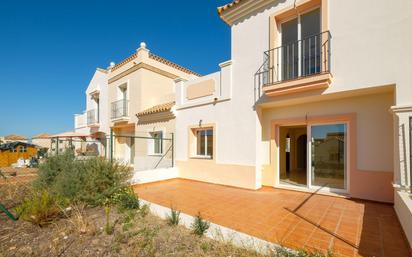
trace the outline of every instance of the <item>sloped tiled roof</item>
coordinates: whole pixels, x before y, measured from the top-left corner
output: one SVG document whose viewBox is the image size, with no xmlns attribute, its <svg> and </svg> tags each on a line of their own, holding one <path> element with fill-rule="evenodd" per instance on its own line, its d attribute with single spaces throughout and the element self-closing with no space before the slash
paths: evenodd
<svg viewBox="0 0 412 257">
<path fill-rule="evenodd" d="M 233 1 L 225 5 L 221 6 L 217 8 L 218 14 L 220 15 L 225 11 L 235 6 L 241 2 L 246 0 L 236 0 L 234 1 Z"/>
<path fill-rule="evenodd" d="M 51 135 L 46 133 L 42 133 L 37 135 L 36 135 L 32 137 L 32 139 L 36 139 L 49 138 L 50 136 Z"/>
<path fill-rule="evenodd" d="M 113 71 L 121 67 L 131 61 L 135 58 L 137 57 L 137 53 L 135 53 L 131 55 L 119 63 L 115 64 L 111 69 Z"/>
<path fill-rule="evenodd" d="M 189 74 L 192 74 L 200 77 L 201 75 L 184 67 L 170 61 L 166 59 L 151 53 L 149 53 L 149 58 L 150 58 L 162 63 L 179 70 Z"/>
<path fill-rule="evenodd" d="M 0 150 L 4 151 L 5 150 L 14 149 L 16 146 L 21 145 L 28 147 L 35 147 L 37 146 L 32 144 L 16 141 L 14 142 L 13 142 L 2 144 L 0 146 Z"/>
<path fill-rule="evenodd" d="M 173 102 L 166 103 L 157 105 L 149 108 L 138 113 L 137 116 L 141 116 L 150 114 L 162 112 L 166 111 L 170 111 L 175 104 L 174 100 Z"/>
<path fill-rule="evenodd" d="M 8 135 L 3 138 L 6 140 L 26 140 L 28 139 L 24 136 L 13 134 L 9 135 Z"/>
<path fill-rule="evenodd" d="M 166 59 L 151 53 L 149 53 L 149 58 L 150 58 L 157 61 L 167 65 L 178 70 L 179 70 L 188 74 L 192 74 L 200 77 L 201 75 L 182 66 L 172 62 Z M 134 53 L 119 63 L 114 65 L 111 69 L 113 71 L 119 68 L 128 63 L 137 57 L 137 53 Z"/>
</svg>

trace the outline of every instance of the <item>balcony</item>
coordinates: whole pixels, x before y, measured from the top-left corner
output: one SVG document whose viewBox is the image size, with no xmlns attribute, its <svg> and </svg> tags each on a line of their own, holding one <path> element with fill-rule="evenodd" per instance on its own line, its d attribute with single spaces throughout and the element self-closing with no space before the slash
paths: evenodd
<svg viewBox="0 0 412 257">
<path fill-rule="evenodd" d="M 268 96 L 276 96 L 302 92 L 312 90 L 320 90 L 328 88 L 332 80 L 331 72 L 331 35 L 328 30 L 319 34 L 315 35 L 269 50 L 264 53 L 264 63 L 255 75 L 258 88 L 263 90 L 263 93 Z"/>
<path fill-rule="evenodd" d="M 111 103 L 111 117 L 112 121 L 127 121 L 129 120 L 128 111 L 128 107 L 129 103 L 128 100 L 124 99 L 122 99 Z"/>
<path fill-rule="evenodd" d="M 99 125 L 99 118 L 98 111 L 96 109 L 92 109 L 87 111 L 87 125 L 90 127 L 98 127 Z"/>
</svg>

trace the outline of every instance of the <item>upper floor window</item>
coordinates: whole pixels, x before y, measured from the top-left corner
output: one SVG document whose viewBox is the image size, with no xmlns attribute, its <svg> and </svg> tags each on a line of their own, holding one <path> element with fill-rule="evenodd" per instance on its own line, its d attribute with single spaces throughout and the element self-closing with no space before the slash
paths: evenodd
<svg viewBox="0 0 412 257">
<path fill-rule="evenodd" d="M 28 151 L 27 150 L 26 146 L 20 146 L 20 150 L 19 148 L 20 153 L 24 153 Z"/>
<path fill-rule="evenodd" d="M 281 76 L 280 80 L 286 80 L 318 73 L 321 71 L 321 48 L 324 42 L 321 31 L 321 17 L 320 8 L 318 8 L 299 15 L 296 18 L 286 21 L 281 24 L 281 47 L 279 48 L 280 52 L 275 54 L 281 56 L 280 74 Z"/>
</svg>

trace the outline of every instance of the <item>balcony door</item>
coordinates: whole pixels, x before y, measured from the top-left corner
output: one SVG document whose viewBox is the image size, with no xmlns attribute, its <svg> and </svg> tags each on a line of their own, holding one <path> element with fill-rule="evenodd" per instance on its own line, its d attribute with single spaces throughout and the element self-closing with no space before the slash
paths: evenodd
<svg viewBox="0 0 412 257">
<path fill-rule="evenodd" d="M 310 75 L 321 72 L 321 47 L 322 43 L 321 32 L 321 25 L 320 8 L 316 9 L 299 15 L 297 17 L 281 24 L 281 38 L 282 42 L 280 47 L 281 53 L 281 76 L 280 80 L 285 80 L 297 78 L 297 77 Z"/>
</svg>

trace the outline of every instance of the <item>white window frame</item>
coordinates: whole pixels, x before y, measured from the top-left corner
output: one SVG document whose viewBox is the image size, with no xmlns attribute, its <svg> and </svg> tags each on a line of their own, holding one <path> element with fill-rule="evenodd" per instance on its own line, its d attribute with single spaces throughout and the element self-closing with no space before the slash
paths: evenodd
<svg viewBox="0 0 412 257">
<path fill-rule="evenodd" d="M 299 78 L 302 74 L 302 66 L 301 54 L 302 45 L 301 47 L 302 41 L 301 43 L 302 37 L 301 20 L 301 16 L 314 10 L 319 9 L 320 15 L 320 31 L 322 34 L 322 10 L 321 6 L 316 6 L 298 13 L 294 16 L 282 21 L 280 24 L 279 28 L 280 32 L 280 40 L 282 37 L 282 24 L 292 20 L 297 19 L 297 39 L 299 43 L 298 48 L 298 76 Z M 279 65 L 278 77 L 279 81 L 281 79 L 282 69 L 282 65 Z M 278 58 L 278 63 L 281 63 L 283 58 L 281 50 L 280 53 L 277 58 Z M 281 40 L 280 47 L 284 44 L 281 39 L 280 42 Z"/>
<path fill-rule="evenodd" d="M 298 123 L 292 125 L 299 125 L 306 126 L 307 132 L 307 172 L 307 180 L 306 186 L 302 186 L 286 185 L 281 183 L 280 172 L 280 160 L 276 166 L 277 172 L 277 180 L 274 187 L 281 188 L 290 188 L 300 190 L 307 190 L 311 192 L 318 190 L 325 192 L 340 194 L 348 194 L 350 191 L 350 159 L 351 149 L 350 142 L 351 138 L 350 121 L 338 121 L 322 122 L 311 122 L 306 124 L 302 124 Z M 347 141 L 345 145 L 345 188 L 343 189 L 316 186 L 311 184 L 312 176 L 312 151 L 310 142 L 312 135 L 311 131 L 313 126 L 326 125 L 333 125 L 335 124 L 342 124 L 346 125 L 346 139 Z M 277 157 L 279 161 L 280 159 L 280 146 L 277 146 Z M 280 130 L 281 126 L 277 126 L 276 131 L 277 135 L 280 135 Z"/>
<path fill-rule="evenodd" d="M 207 136 L 207 132 L 204 137 L 205 143 L 204 147 L 205 153 L 205 155 L 202 155 L 198 153 L 199 143 L 198 132 L 202 131 L 206 131 L 211 130 L 212 132 L 212 142 L 214 142 L 214 131 L 213 127 L 208 127 L 206 128 L 202 128 L 196 129 L 194 135 L 196 140 L 195 157 L 209 159 L 213 159 L 213 151 L 212 149 L 212 154 L 209 154 L 207 151 L 208 147 Z"/>
<path fill-rule="evenodd" d="M 149 137 L 152 139 L 149 139 L 148 151 L 148 155 L 158 156 L 162 156 L 164 153 L 164 148 L 163 139 L 165 134 L 164 130 L 155 130 L 157 131 L 153 131 L 149 132 Z M 155 146 L 156 140 L 154 136 L 155 133 L 160 133 L 161 137 L 160 138 L 160 152 L 158 153 L 155 152 Z"/>
</svg>

